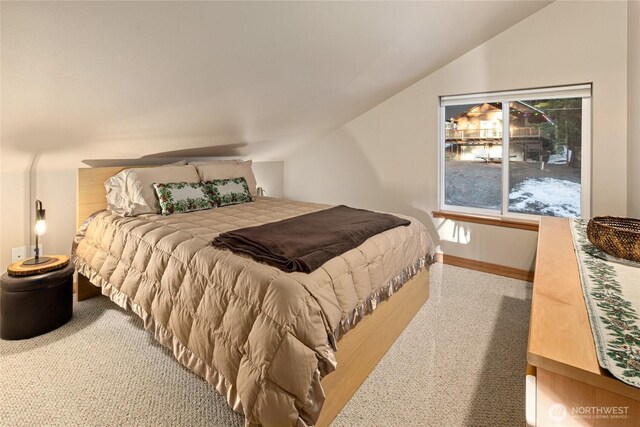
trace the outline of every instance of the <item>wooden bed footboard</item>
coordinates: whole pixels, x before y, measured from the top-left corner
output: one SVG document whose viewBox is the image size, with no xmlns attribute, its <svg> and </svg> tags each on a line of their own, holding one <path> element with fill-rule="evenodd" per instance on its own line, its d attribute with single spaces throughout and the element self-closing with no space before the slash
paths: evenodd
<svg viewBox="0 0 640 427">
<path fill-rule="evenodd" d="M 316 427 L 328 427 L 393 344 L 427 300 L 429 295 L 429 274 L 428 267 L 424 267 L 398 291 L 389 300 L 381 302 L 375 310 L 364 318 L 337 343 L 338 349 L 336 353 L 337 365 L 336 371 L 323 378 L 321 383 L 326 395 L 326 399 Z"/>
<path fill-rule="evenodd" d="M 77 284 L 77 298 L 78 302 L 86 300 L 92 298 L 96 296 L 101 295 L 101 288 L 94 285 L 90 283 L 89 279 L 82 274 L 78 273 Z"/>
</svg>

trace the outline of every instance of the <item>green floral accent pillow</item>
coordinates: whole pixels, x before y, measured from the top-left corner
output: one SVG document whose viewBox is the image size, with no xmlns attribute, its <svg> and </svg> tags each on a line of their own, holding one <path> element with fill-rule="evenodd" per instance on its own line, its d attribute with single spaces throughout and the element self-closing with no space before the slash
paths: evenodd
<svg viewBox="0 0 640 427">
<path fill-rule="evenodd" d="M 207 190 L 216 206 L 223 206 L 248 202 L 253 200 L 247 183 L 244 177 L 238 177 L 240 178 L 221 179 L 217 179 L 205 182 L 204 184 L 207 188 Z"/>
<path fill-rule="evenodd" d="M 158 197 L 162 215 L 169 215 L 175 213 L 184 213 L 194 211 L 214 208 L 215 204 L 213 202 L 206 186 L 201 183 L 174 182 L 176 183 L 154 183 L 153 186 Z"/>
</svg>

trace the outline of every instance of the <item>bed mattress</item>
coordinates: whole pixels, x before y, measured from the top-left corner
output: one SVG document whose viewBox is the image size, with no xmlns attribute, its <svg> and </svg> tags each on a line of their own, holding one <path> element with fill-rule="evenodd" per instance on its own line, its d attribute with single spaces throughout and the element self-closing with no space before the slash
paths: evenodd
<svg viewBox="0 0 640 427">
<path fill-rule="evenodd" d="M 247 425 L 314 425 L 325 399 L 319 380 L 335 369 L 336 340 L 362 317 L 433 259 L 434 247 L 424 225 L 412 218 L 409 227 L 398 227 L 373 236 L 357 248 L 330 260 L 312 273 L 286 273 L 276 268 L 212 246 L 211 241 L 222 232 L 276 221 L 324 209 L 329 206 L 264 197 L 254 202 L 171 216 L 149 215 L 122 218 L 107 211 L 98 212 L 85 224 L 74 251 L 76 269 L 119 305 L 137 313 L 158 341 L 170 348 L 181 363 L 214 385 L 234 409 L 245 414 Z"/>
</svg>

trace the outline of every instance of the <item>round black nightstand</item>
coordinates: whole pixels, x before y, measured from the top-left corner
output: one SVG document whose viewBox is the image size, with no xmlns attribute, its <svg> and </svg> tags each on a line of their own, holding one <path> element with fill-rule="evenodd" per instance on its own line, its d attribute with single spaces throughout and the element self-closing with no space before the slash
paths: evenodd
<svg viewBox="0 0 640 427">
<path fill-rule="evenodd" d="M 46 273 L 22 277 L 5 274 L 0 277 L 0 338 L 10 340 L 25 339 L 40 335 L 60 327 L 71 319 L 72 315 L 73 293 L 73 278 L 74 268 L 72 264 L 68 264 L 64 268 Z"/>
</svg>

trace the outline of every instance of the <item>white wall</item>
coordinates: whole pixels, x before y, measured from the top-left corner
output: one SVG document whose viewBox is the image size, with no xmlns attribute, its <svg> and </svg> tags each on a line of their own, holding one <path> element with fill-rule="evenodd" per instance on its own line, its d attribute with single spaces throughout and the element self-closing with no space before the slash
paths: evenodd
<svg viewBox="0 0 640 427">
<path fill-rule="evenodd" d="M 458 232 L 464 230 L 465 239 L 451 238 L 452 228 L 430 220 L 430 212 L 437 209 L 437 164 L 438 96 L 445 95 L 593 82 L 593 122 L 592 213 L 625 215 L 627 210 L 626 130 L 627 116 L 626 74 L 627 70 L 627 5 L 623 2 L 555 2 L 423 79 L 364 114 L 300 150 L 285 161 L 285 195 L 290 198 L 347 204 L 413 215 L 427 224 L 435 236 L 439 233 L 444 253 L 528 270 L 532 268 L 535 254 L 536 233 L 474 224 L 456 224 Z"/>
<path fill-rule="evenodd" d="M 272 161 L 268 162 L 254 162 L 253 169 L 258 185 L 264 189 L 267 196 L 274 197 L 284 197 L 283 178 L 284 170 L 284 162 L 280 161 Z"/>
<path fill-rule="evenodd" d="M 640 128 L 638 125 L 638 118 L 640 118 L 640 2 L 636 1 L 628 1 L 628 8 L 628 124 L 629 122 L 628 132 L 628 215 L 633 217 L 640 218 Z"/>
</svg>

